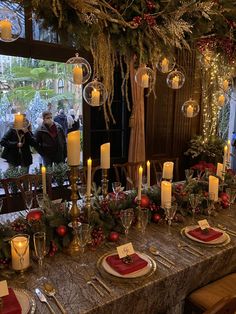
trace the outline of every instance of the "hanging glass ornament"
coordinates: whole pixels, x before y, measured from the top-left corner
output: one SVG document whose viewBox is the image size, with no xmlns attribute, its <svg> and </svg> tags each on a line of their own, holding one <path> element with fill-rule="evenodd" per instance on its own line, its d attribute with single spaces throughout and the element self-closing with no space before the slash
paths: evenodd
<svg viewBox="0 0 236 314">
<path fill-rule="evenodd" d="M 106 101 L 108 93 L 104 85 L 96 79 L 94 79 L 94 80 L 86 85 L 83 91 L 83 97 L 86 102 L 91 106 L 95 107 L 103 105 Z"/>
<path fill-rule="evenodd" d="M 185 117 L 190 118 L 192 118 L 198 115 L 200 108 L 197 102 L 191 98 L 187 101 L 183 103 L 185 104 L 183 104 L 181 110 Z"/>
<path fill-rule="evenodd" d="M 173 89 L 180 89 L 183 85 L 185 81 L 185 77 L 183 73 L 182 72 L 175 69 L 175 70 L 169 73 L 166 80 L 168 86 Z"/>
<path fill-rule="evenodd" d="M 91 67 L 89 63 L 85 58 L 79 57 L 79 53 L 76 53 L 75 56 L 67 60 L 66 65 L 66 76 L 70 82 L 76 85 L 81 85 L 85 83 L 90 79 L 91 75 Z"/>
<path fill-rule="evenodd" d="M 153 89 L 155 82 L 155 73 L 151 68 L 144 66 L 145 67 L 140 67 L 137 71 L 135 75 L 135 80 L 138 86 L 142 87 L 143 88 Z"/>
<path fill-rule="evenodd" d="M 16 40 L 20 37 L 22 30 L 20 19 L 18 15 L 13 11 L 7 8 L 1 8 L 0 11 L 0 40 L 6 42 L 12 42 Z"/>
<path fill-rule="evenodd" d="M 170 55 L 161 54 L 158 58 L 157 63 L 156 65 L 158 70 L 163 73 L 168 73 L 172 71 L 174 69 L 176 62 L 174 57 Z"/>
</svg>

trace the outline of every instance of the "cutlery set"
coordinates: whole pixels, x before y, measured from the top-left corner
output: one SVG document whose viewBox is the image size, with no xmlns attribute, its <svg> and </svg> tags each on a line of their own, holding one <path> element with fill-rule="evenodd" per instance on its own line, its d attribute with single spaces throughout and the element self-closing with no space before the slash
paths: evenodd
<svg viewBox="0 0 236 314">
<path fill-rule="evenodd" d="M 169 269 L 173 267 L 174 266 L 176 266 L 174 262 L 168 258 L 158 251 L 156 247 L 154 246 L 150 246 L 149 250 L 153 255 L 158 256 L 162 259 L 160 260 L 159 258 L 157 261 L 164 266 Z"/>
<path fill-rule="evenodd" d="M 225 225 L 218 224 L 217 227 L 222 230 L 227 232 L 229 234 L 236 237 L 236 231 L 233 230 L 228 228 L 229 227 L 223 226 Z"/>
<path fill-rule="evenodd" d="M 111 290 L 100 278 L 96 276 L 92 276 L 91 279 L 86 281 L 87 284 L 91 286 L 96 290 L 99 295 L 103 297 L 104 296 L 104 292 L 102 291 L 101 290 L 95 283 L 95 282 L 99 283 L 99 285 L 103 287 L 104 290 L 110 294 L 111 294 Z"/>
<path fill-rule="evenodd" d="M 198 257 L 200 256 L 204 256 L 204 253 L 197 249 L 191 245 L 186 243 L 181 242 L 180 241 L 177 245 L 178 248 L 182 249 L 191 254 Z"/>
<path fill-rule="evenodd" d="M 51 314 L 56 314 L 59 313 L 54 311 L 54 310 L 48 301 L 46 297 L 39 288 L 36 288 L 35 291 L 38 297 L 41 302 L 46 304 Z M 45 294 L 46 292 L 47 296 L 52 297 L 55 301 L 58 307 L 63 314 L 67 314 L 66 310 L 65 310 L 61 304 L 57 299 L 55 296 L 55 290 L 52 285 L 48 284 L 44 284 L 47 285 L 49 290 L 49 285 L 51 287 L 50 292 L 46 290 L 45 290 Z M 43 288 L 46 289 L 45 287 Z"/>
</svg>

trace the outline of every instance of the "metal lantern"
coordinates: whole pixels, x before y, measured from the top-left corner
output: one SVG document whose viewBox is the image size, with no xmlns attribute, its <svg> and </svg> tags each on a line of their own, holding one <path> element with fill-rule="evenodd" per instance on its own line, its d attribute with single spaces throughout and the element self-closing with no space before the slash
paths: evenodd
<svg viewBox="0 0 236 314">
<path fill-rule="evenodd" d="M 197 102 L 194 100 L 190 98 L 188 101 L 184 102 L 184 103 L 181 109 L 183 114 L 184 114 L 184 116 L 188 118 L 192 118 L 198 115 L 200 108 Z"/>
<path fill-rule="evenodd" d="M 94 79 L 94 80 L 86 85 L 83 91 L 83 97 L 84 99 L 90 106 L 95 107 L 103 105 L 106 101 L 107 97 L 107 91 L 104 85 L 96 79 Z"/>
<path fill-rule="evenodd" d="M 7 8 L 1 8 L 0 11 L 0 40 L 6 42 L 12 42 L 16 40 L 20 37 L 22 30 L 20 19 L 18 15 L 14 12 L 11 10 Z"/>
<path fill-rule="evenodd" d="M 73 57 L 67 60 L 66 65 L 66 76 L 70 82 L 76 85 L 81 85 L 85 83 L 90 79 L 91 75 L 91 67 L 88 61 L 81 57 L 80 58 L 78 53 L 76 53 L 75 57 Z"/>
<path fill-rule="evenodd" d="M 157 63 L 156 65 L 158 70 L 163 73 L 168 73 L 172 71 L 174 69 L 176 62 L 174 57 L 170 55 L 170 56 L 164 54 L 160 54 L 159 59 L 158 57 Z"/>
<path fill-rule="evenodd" d="M 184 84 L 185 80 L 185 76 L 182 72 L 178 70 L 173 70 L 175 71 L 170 72 L 167 77 L 166 81 L 168 86 L 173 89 L 180 89 Z"/>
<path fill-rule="evenodd" d="M 143 88 L 153 89 L 155 82 L 155 74 L 153 70 L 151 68 L 144 66 L 145 67 L 140 67 L 137 71 L 135 76 L 135 80 L 138 86 L 142 87 Z"/>
</svg>

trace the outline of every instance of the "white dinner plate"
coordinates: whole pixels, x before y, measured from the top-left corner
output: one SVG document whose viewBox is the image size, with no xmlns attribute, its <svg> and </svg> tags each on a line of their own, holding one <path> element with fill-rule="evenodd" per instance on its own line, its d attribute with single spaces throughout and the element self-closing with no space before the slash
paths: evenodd
<svg viewBox="0 0 236 314">
<path fill-rule="evenodd" d="M 185 236 L 194 241 L 208 245 L 212 245 L 221 244 L 228 240 L 229 236 L 227 233 L 217 228 L 213 227 L 211 227 L 212 229 L 223 233 L 221 236 L 213 240 L 207 242 L 196 238 L 190 235 L 188 232 L 195 229 L 199 227 L 198 225 L 195 225 L 191 226 L 187 226 L 184 228 L 184 232 Z"/>
<path fill-rule="evenodd" d="M 122 275 L 114 270 L 107 262 L 106 259 L 109 256 L 115 255 L 118 253 L 112 253 L 105 256 L 102 260 L 101 264 L 104 270 L 108 273 L 114 276 L 122 278 L 136 278 L 141 277 L 147 274 L 151 271 L 153 267 L 153 263 L 151 258 L 146 254 L 145 253 L 135 252 L 138 256 L 146 261 L 147 261 L 148 265 L 143 268 L 137 271 L 124 275 Z"/>
<path fill-rule="evenodd" d="M 14 288 L 13 289 L 17 299 L 20 304 L 22 310 L 22 314 L 34 314 L 35 312 L 36 306 L 36 302 L 32 294 L 28 291 L 24 289 Z"/>
</svg>

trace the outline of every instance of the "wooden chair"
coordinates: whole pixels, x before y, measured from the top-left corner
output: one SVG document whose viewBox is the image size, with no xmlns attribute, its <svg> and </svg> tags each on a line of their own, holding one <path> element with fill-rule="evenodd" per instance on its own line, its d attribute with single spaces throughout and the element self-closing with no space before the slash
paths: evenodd
<svg viewBox="0 0 236 314">
<path fill-rule="evenodd" d="M 221 306 L 226 306 L 225 304 L 227 300 L 223 298 L 234 296 L 235 298 L 236 290 L 236 273 L 232 273 L 201 288 L 191 293 L 186 302 L 186 307 L 190 307 L 194 309 L 194 314 L 197 310 L 197 313 L 201 313 L 203 312 L 209 314 L 218 313 L 216 314 L 223 313 L 225 314 L 229 312 L 221 312 Z M 236 311 L 236 302 L 230 301 L 228 305 L 232 307 L 234 303 L 234 311 Z M 188 309 L 185 313 L 191 313 Z M 216 312 L 218 308 L 219 312 Z M 233 311 L 228 313 L 234 313 Z"/>
<path fill-rule="evenodd" d="M 86 184 L 87 182 L 87 168 L 85 165 L 84 167 L 80 167 L 78 168 L 78 172 L 79 184 Z M 99 174 L 100 169 L 101 170 L 100 166 L 94 166 L 93 168 L 92 166 L 91 177 L 91 181 L 94 182 L 94 181 Z M 68 172 L 68 177 L 70 183 L 70 169 Z"/>
<path fill-rule="evenodd" d="M 116 181 L 121 182 L 124 187 L 125 185 L 126 190 L 133 189 L 131 188 L 137 187 L 138 183 L 138 170 L 139 166 L 145 167 L 145 162 L 141 161 L 139 162 L 128 162 L 121 164 L 113 164 L 113 165 L 115 172 Z"/>
<path fill-rule="evenodd" d="M 236 312 L 236 295 L 232 296 L 229 296 L 225 297 L 218 302 L 211 308 L 203 313 L 206 314 L 235 314 Z"/>
<path fill-rule="evenodd" d="M 24 203 L 25 195 L 25 191 L 32 191 L 34 196 L 34 200 L 33 207 L 37 206 L 36 201 L 36 194 L 42 192 L 42 176 L 37 174 L 26 174 L 21 176 L 13 178 L 0 179 L 0 182 L 4 190 L 7 202 L 7 210 L 8 212 L 20 210 L 25 209 L 25 201 Z M 52 196 L 51 176 L 47 174 L 47 193 L 51 199 Z"/>
<path fill-rule="evenodd" d="M 177 157 L 167 157 L 165 158 L 159 158 L 155 160 L 150 160 L 151 165 L 155 179 L 155 182 L 153 183 L 157 183 L 159 179 L 158 176 L 158 172 L 161 172 L 162 174 L 163 168 L 163 163 L 169 161 L 174 162 L 174 168 L 173 177 L 173 181 L 178 181 L 179 179 L 179 158 Z"/>
</svg>

